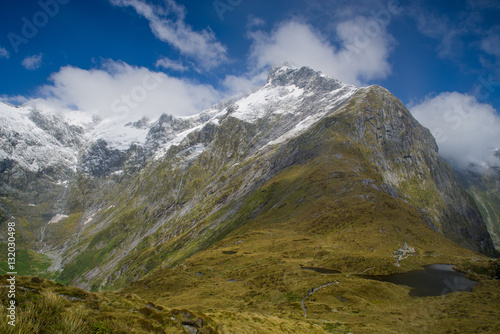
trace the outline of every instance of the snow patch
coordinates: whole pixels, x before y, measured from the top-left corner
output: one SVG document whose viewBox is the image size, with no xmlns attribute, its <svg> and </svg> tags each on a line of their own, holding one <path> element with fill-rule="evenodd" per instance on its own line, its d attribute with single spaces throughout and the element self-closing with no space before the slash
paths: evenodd
<svg viewBox="0 0 500 334">
<path fill-rule="evenodd" d="M 268 143 L 261 148 L 262 149 L 269 146 L 281 143 L 289 139 L 296 137 L 308 129 L 320 120 L 329 113 L 331 108 L 347 100 L 357 91 L 356 87 L 347 85 L 340 88 L 329 93 L 329 95 L 333 95 L 333 100 L 328 101 L 329 103 L 323 108 L 318 112 L 307 117 L 295 125 L 295 127 L 276 139 Z M 325 98 L 319 101 L 326 99 Z"/>
<path fill-rule="evenodd" d="M 192 128 L 179 133 L 175 135 L 175 137 L 170 141 L 164 144 L 156 153 L 154 157 L 154 160 L 158 160 L 162 158 L 168 151 L 172 146 L 181 144 L 182 140 L 183 140 L 191 133 L 198 130 L 201 130 L 205 124 L 206 123 L 203 123 Z"/>
<path fill-rule="evenodd" d="M 117 149 L 123 151 L 129 149 L 131 145 L 136 144 L 141 146 L 145 144 L 149 130 L 147 127 L 139 129 L 139 128 L 124 126 L 129 122 L 112 120 L 104 120 L 94 127 L 91 131 L 87 133 L 86 137 L 88 141 L 94 141 L 100 139 L 105 140 L 110 149 Z"/>
<path fill-rule="evenodd" d="M 32 172 L 36 172 L 49 167 L 54 167 L 58 165 L 64 165 L 69 168 L 76 169 L 77 159 L 77 148 L 65 146 L 50 134 L 37 126 L 29 117 L 30 109 L 20 107 L 16 108 L 0 102 L 0 123 L 2 126 L 0 130 L 0 160 L 13 160 L 22 168 Z"/>
<path fill-rule="evenodd" d="M 66 123 L 70 125 L 77 126 L 84 128 L 86 128 L 90 126 L 95 123 L 95 120 L 93 116 L 88 113 L 80 111 L 76 111 L 72 110 L 63 114 L 63 117 Z"/>
<path fill-rule="evenodd" d="M 56 215 L 52 217 L 50 221 L 49 220 L 48 224 L 54 224 L 59 222 L 64 219 L 69 217 L 68 215 L 60 214 L 56 214 Z"/>
<path fill-rule="evenodd" d="M 271 113 L 277 113 L 292 112 L 295 110 L 294 106 L 299 98 L 304 94 L 304 90 L 294 85 L 273 87 L 267 84 L 264 88 L 238 101 L 236 104 L 238 107 L 236 111 L 230 115 L 239 119 L 252 123 L 258 119 L 262 118 Z M 281 108 L 272 108 L 273 105 L 282 104 L 285 102 L 288 103 L 289 108 L 279 109 Z"/>
</svg>

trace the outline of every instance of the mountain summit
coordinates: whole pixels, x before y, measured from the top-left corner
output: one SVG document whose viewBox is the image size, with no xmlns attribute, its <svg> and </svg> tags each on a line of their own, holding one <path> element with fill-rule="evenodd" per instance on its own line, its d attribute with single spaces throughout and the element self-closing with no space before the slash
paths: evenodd
<svg viewBox="0 0 500 334">
<path fill-rule="evenodd" d="M 93 290 L 121 287 L 163 267 L 174 267 L 186 260 L 236 238 L 246 243 L 256 242 L 258 233 L 277 233 L 275 243 L 283 245 L 271 251 L 294 259 L 311 258 L 306 246 L 303 253 L 287 244 L 289 238 L 315 240 L 323 251 L 313 256 L 321 263 L 340 261 L 343 255 L 357 258 L 338 265 L 347 270 L 361 269 L 361 264 L 373 263 L 382 272 L 394 270 L 390 255 L 406 241 L 421 250 L 458 254 L 459 246 L 491 256 L 497 255 L 478 208 L 457 180 L 449 166 L 439 157 L 436 143 L 429 131 L 418 123 L 400 101 L 385 89 L 377 86 L 359 88 L 345 84 L 307 67 L 295 68 L 287 65 L 273 68 L 263 88 L 240 99 L 226 101 L 193 116 L 179 117 L 164 115 L 153 121 L 143 119 L 133 123 L 121 124 L 95 119 L 77 122 L 68 117 L 38 110 L 34 104 L 17 107 L 2 105 L 1 185 L 3 217 L 15 216 L 23 230 L 23 245 L 53 257 L 51 270 L 60 270 L 59 280 Z"/>
</svg>

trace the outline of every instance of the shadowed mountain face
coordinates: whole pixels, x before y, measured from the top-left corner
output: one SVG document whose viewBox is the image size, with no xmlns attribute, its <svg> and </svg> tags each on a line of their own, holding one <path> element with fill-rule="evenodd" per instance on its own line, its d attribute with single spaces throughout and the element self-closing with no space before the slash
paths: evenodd
<svg viewBox="0 0 500 334">
<path fill-rule="evenodd" d="M 480 168 L 472 168 L 464 171 L 462 168 L 454 168 L 456 174 L 466 190 L 474 199 L 481 213 L 496 249 L 500 250 L 500 168 L 492 166 L 483 166 Z M 500 155 L 497 149 L 497 156 L 500 164 Z"/>
<path fill-rule="evenodd" d="M 385 182 L 398 190 L 398 196 L 406 202 L 417 208 L 428 225 L 445 236 L 467 248 L 491 255 L 495 253 L 490 238 L 482 220 L 481 215 L 473 200 L 461 186 L 450 167 L 437 154 L 437 146 L 430 132 L 419 124 L 402 104 L 388 91 L 379 87 L 370 87 L 356 98 L 352 99 L 347 107 L 351 111 L 342 115 L 351 128 L 350 135 L 362 150 L 368 150 L 365 156 L 374 166 Z M 354 124 L 353 130 L 350 124 Z"/>
<path fill-rule="evenodd" d="M 397 98 L 381 87 L 356 88 L 305 67 L 297 69 L 286 66 L 272 69 L 264 88 L 238 100 L 226 101 L 192 117 L 180 118 L 165 115 L 155 122 L 144 121 L 133 126 L 134 131 L 144 131 L 143 141 L 135 141 L 125 148 L 105 138 L 89 138 L 82 127 L 73 138 L 65 131 L 48 130 L 42 114 L 30 114 L 56 147 L 61 147 L 78 161 L 74 167 L 60 163 L 65 174 L 51 174 L 54 185 L 60 180 L 68 181 L 50 196 L 32 195 L 35 206 L 15 209 L 4 199 L 1 206 L 7 215 L 16 212 L 18 217 L 46 214 L 36 224 L 20 223 L 26 232 L 26 245 L 49 254 L 55 259 L 52 269 L 61 270 L 59 279 L 88 289 L 115 288 L 124 286 L 159 268 L 176 266 L 189 258 L 209 254 L 222 243 L 239 238 L 257 246 L 269 235 L 255 236 L 273 229 L 280 235 L 267 253 L 299 259 L 314 258 L 319 262 L 339 261 L 338 266 L 348 270 L 364 268 L 366 263 L 374 263 L 382 273 L 394 270 L 390 254 L 406 240 L 417 248 L 459 255 L 461 247 L 493 257 L 496 253 L 478 208 L 457 180 L 449 166 L 438 156 L 436 143 L 430 132 L 419 124 Z M 25 188 L 15 186 L 19 175 L 36 173 L 22 168 L 23 157 L 20 153 L 15 160 L 5 158 L 1 165 L 5 198 L 16 189 L 22 194 Z M 309 239 L 331 249 L 315 255 L 292 240 Z M 55 223 L 47 224 L 57 213 L 69 216 Z M 342 259 L 356 254 L 356 261 Z M 346 231 L 355 231 L 355 236 L 346 235 Z M 133 128 L 127 124 L 122 131 Z"/>
</svg>

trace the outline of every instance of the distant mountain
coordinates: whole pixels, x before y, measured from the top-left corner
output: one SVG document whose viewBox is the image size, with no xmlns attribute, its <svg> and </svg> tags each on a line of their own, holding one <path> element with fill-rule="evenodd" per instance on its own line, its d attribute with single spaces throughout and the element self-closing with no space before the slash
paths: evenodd
<svg viewBox="0 0 500 334">
<path fill-rule="evenodd" d="M 345 244 L 348 249 L 377 249 L 378 259 L 388 258 L 386 265 L 392 268 L 391 253 L 406 240 L 423 249 L 456 243 L 470 250 L 492 256 L 497 254 L 477 206 L 461 185 L 452 170 L 439 156 L 434 138 L 389 91 L 378 86 L 359 88 L 346 84 L 306 67 L 273 67 L 263 88 L 242 98 L 225 101 L 189 118 L 163 115 L 155 121 L 144 119 L 129 123 L 88 117 L 77 112 L 59 115 L 39 101 L 18 107 L 0 104 L 0 170 L 0 204 L 4 221 L 14 215 L 23 233 L 23 246 L 49 255 L 53 260 L 50 270 L 59 271 L 59 280 L 93 290 L 122 287 L 162 267 L 173 267 L 235 235 L 244 236 L 263 229 L 282 229 L 305 237 L 314 236 L 334 245 L 342 245 L 344 232 L 353 228 L 358 231 L 359 245 Z"/>
</svg>

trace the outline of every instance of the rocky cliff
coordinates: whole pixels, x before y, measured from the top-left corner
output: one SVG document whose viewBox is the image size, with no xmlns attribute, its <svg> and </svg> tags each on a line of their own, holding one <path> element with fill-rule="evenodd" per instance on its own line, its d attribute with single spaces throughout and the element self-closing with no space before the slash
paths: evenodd
<svg viewBox="0 0 500 334">
<path fill-rule="evenodd" d="M 51 206 L 26 238 L 34 245 L 56 259 L 52 269 L 60 270 L 59 279 L 90 289 L 113 288 L 123 286 L 161 267 L 172 267 L 234 235 L 249 233 L 254 229 L 281 227 L 299 234 L 322 236 L 331 244 L 343 243 L 338 237 L 340 231 L 355 227 L 360 229 L 360 239 L 380 244 L 380 256 L 390 256 L 390 249 L 409 238 L 421 247 L 442 241 L 442 235 L 466 248 L 491 256 L 496 254 L 478 208 L 457 180 L 449 166 L 439 157 L 436 144 L 430 132 L 418 123 L 396 97 L 382 87 L 355 88 L 306 67 L 298 68 L 285 66 L 272 69 L 265 85 L 257 91 L 240 99 L 228 100 L 196 115 L 182 118 L 165 115 L 155 121 L 143 120 L 120 127 L 128 136 L 96 135 L 96 131 L 110 125 L 94 121 L 79 125 L 73 138 L 64 130 L 65 126 L 46 126 L 47 120 L 32 122 L 63 149 L 70 147 L 77 161 L 74 165 L 62 163 L 71 172 L 58 172 L 52 183 L 64 182 L 64 206 Z M 15 170 L 5 155 L 3 176 Z M 69 216 L 55 223 L 45 224 L 60 212 Z M 4 211 L 9 212 L 9 193 L 4 192 Z M 386 228 L 398 231 L 388 242 Z M 3 187 L 9 187 L 15 178 L 4 178 Z M 26 219 L 23 228 L 30 230 L 30 226 Z M 43 225 L 44 239 L 38 232 Z M 60 192 L 51 199 L 61 197 Z"/>
</svg>

